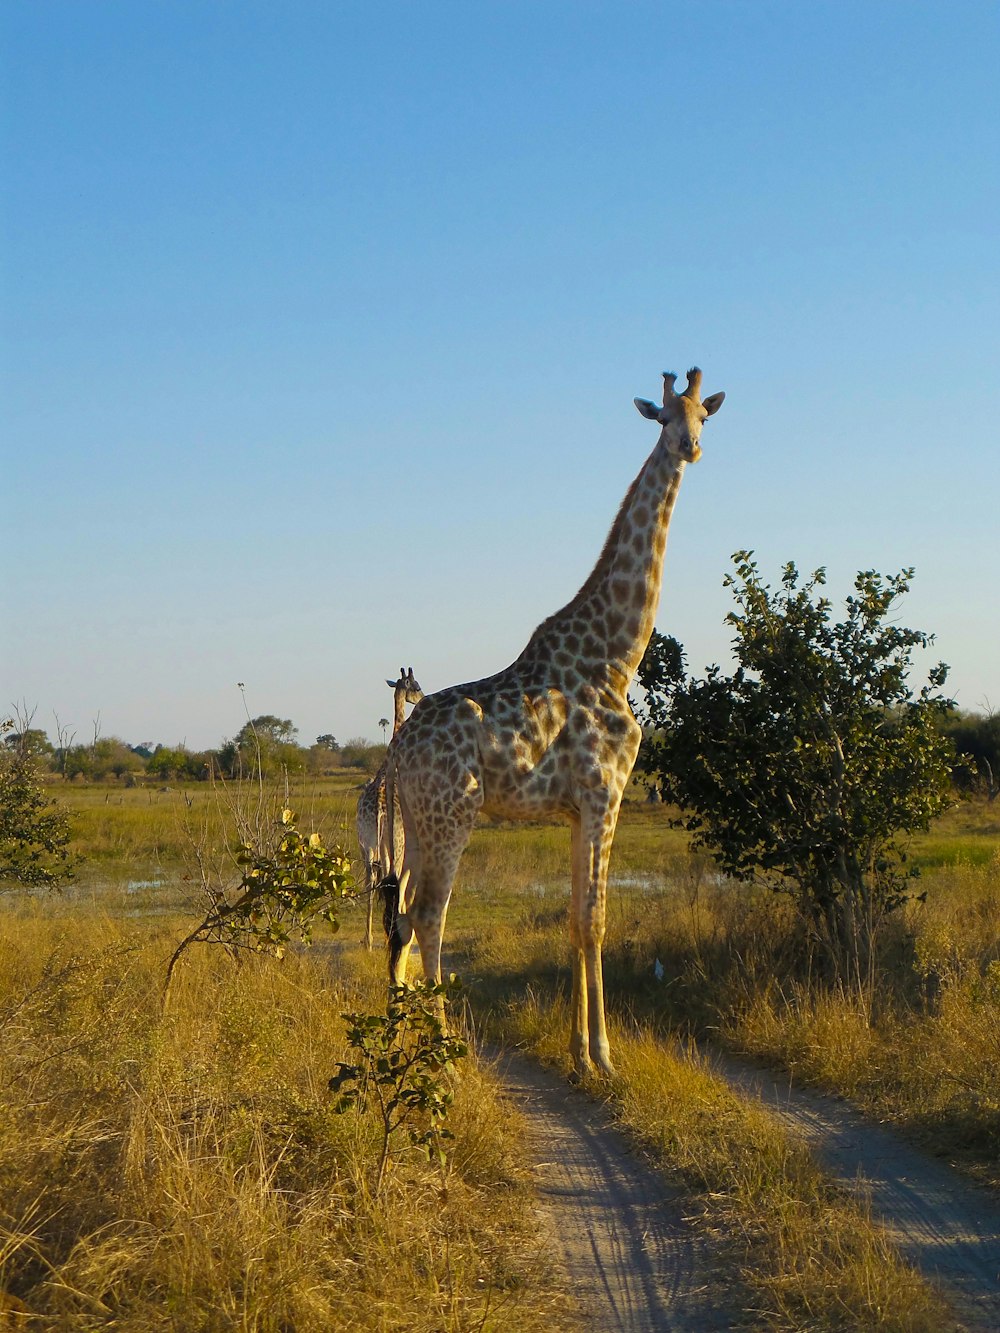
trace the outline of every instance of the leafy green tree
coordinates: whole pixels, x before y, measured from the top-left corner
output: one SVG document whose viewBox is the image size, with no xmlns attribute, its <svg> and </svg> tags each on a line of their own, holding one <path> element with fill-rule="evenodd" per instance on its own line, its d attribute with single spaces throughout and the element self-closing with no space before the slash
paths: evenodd
<svg viewBox="0 0 1000 1333">
<path fill-rule="evenodd" d="M 325 747 L 315 744 L 302 751 L 306 772 L 314 776 L 327 776 L 339 770 L 343 766 L 339 750 L 333 751 Z"/>
<path fill-rule="evenodd" d="M 19 731 L 13 731 L 5 737 L 5 746 L 11 750 L 20 750 L 37 763 L 49 764 L 54 758 L 55 750 L 44 730 L 29 727 Z"/>
<path fill-rule="evenodd" d="M 267 776 L 283 771 L 301 771 L 305 765 L 305 752 L 296 742 L 297 730 L 290 719 L 281 719 L 274 715 L 261 715 L 248 721 L 232 739 L 224 742 L 217 755 L 220 768 L 226 776 L 234 778 L 258 773 Z"/>
<path fill-rule="evenodd" d="M 158 781 L 166 781 L 175 776 L 179 758 L 177 749 L 158 744 L 153 751 L 146 759 L 145 770 L 148 776 Z"/>
<path fill-rule="evenodd" d="M 0 746 L 0 880 L 19 885 L 53 887 L 73 876 L 68 847 L 70 836 L 67 814 L 48 798 L 39 783 L 35 760 L 29 743 Z"/>
<path fill-rule="evenodd" d="M 171 779 L 203 780 L 209 777 L 212 771 L 212 756 L 207 752 L 197 752 L 189 750 L 184 746 L 171 747 L 157 745 L 146 761 L 145 768 L 146 774 L 158 781 L 167 781 Z"/>
<path fill-rule="evenodd" d="M 74 744 L 60 751 L 61 767 L 64 778 L 68 780 L 79 778 L 87 779 L 92 777 L 94 767 L 91 747 L 81 744 Z"/>
<path fill-rule="evenodd" d="M 887 578 L 873 571 L 859 573 L 843 619 L 833 622 L 830 601 L 817 593 L 826 581 L 822 568 L 801 584 L 794 563 L 785 565 L 778 591 L 764 583 L 749 551 L 735 554 L 736 573 L 725 578 L 738 606 L 726 619 L 734 630 L 735 673 L 727 675 L 713 665 L 702 679 L 685 679 L 683 657 L 676 643 L 655 634 L 638 674 L 646 693 L 646 719 L 654 731 L 644 740 L 639 765 L 682 810 L 680 821 L 730 876 L 743 881 L 758 880 L 791 895 L 838 982 L 862 995 L 872 994 L 876 933 L 885 916 L 911 896 L 912 877 L 901 836 L 923 828 L 949 804 L 951 747 L 940 726 L 953 704 L 939 693 L 948 669 L 941 663 L 930 671 L 927 684 L 914 697 L 907 680 L 914 649 L 927 647 L 932 636 L 889 622 L 892 606 L 909 590 L 912 569 Z"/>
<path fill-rule="evenodd" d="M 345 742 L 341 751 L 342 760 L 345 767 L 362 769 L 366 773 L 375 774 L 385 757 L 385 749 L 383 745 L 374 744 L 365 737 L 354 737 Z"/>
<path fill-rule="evenodd" d="M 104 781 L 144 771 L 144 761 L 122 739 L 115 737 L 102 737 L 88 745 L 80 744 L 69 747 L 60 757 L 63 775 L 68 779 L 81 778 L 87 781 Z"/>
<path fill-rule="evenodd" d="M 278 744 L 294 743 L 298 731 L 290 719 L 281 719 L 274 715 L 261 715 L 251 720 L 244 726 L 239 734 L 239 738 L 247 739 L 251 736 Z"/>
</svg>

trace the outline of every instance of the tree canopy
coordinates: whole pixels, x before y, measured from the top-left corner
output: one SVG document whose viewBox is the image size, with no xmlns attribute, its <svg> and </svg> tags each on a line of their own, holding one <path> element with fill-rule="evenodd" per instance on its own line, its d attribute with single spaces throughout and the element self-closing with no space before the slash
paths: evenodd
<svg viewBox="0 0 1000 1333">
<path fill-rule="evenodd" d="M 638 674 L 646 693 L 645 719 L 650 727 L 638 764 L 682 810 L 681 821 L 733 879 L 761 879 L 773 888 L 790 893 L 840 980 L 865 989 L 872 979 L 874 934 L 883 917 L 907 898 L 911 878 L 900 836 L 925 827 L 949 803 L 951 746 L 940 726 L 953 704 L 940 693 L 948 670 L 942 663 L 934 667 L 916 697 L 907 682 L 914 650 L 929 646 L 933 636 L 890 622 L 890 609 L 909 590 L 912 569 L 886 578 L 874 571 L 859 572 L 842 620 L 833 620 L 831 602 L 819 592 L 826 580 L 822 568 L 802 583 L 794 563 L 785 565 L 777 591 L 765 584 L 750 551 L 734 555 L 735 573 L 725 578 L 738 605 L 726 618 L 734 631 L 735 672 L 728 675 L 715 665 L 700 679 L 686 677 L 683 653 L 676 642 L 655 633 Z"/>
<path fill-rule="evenodd" d="M 24 742 L 0 747 L 0 880 L 27 886 L 55 886 L 72 876 L 68 850 L 69 834 L 68 818 L 63 810 L 46 796 L 39 783 L 28 732 L 23 738 Z"/>
<path fill-rule="evenodd" d="M 265 714 L 248 720 L 234 738 L 224 743 L 217 753 L 218 766 L 226 776 L 233 777 L 259 772 L 263 775 L 271 775 L 282 770 L 289 772 L 299 771 L 305 767 L 305 751 L 296 743 L 297 729 L 290 719 Z"/>
</svg>

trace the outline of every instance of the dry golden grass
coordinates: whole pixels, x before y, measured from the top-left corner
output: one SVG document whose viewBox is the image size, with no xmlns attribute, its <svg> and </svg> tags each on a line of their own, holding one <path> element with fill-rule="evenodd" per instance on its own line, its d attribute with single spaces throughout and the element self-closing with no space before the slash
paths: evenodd
<svg viewBox="0 0 1000 1333">
<path fill-rule="evenodd" d="M 661 1030 L 706 1037 L 795 1071 L 798 1076 L 849 1096 L 985 1179 L 1000 1182 L 1000 802 L 959 805 L 914 846 L 914 860 L 925 868 L 915 887 L 927 893 L 926 903 L 914 902 L 887 926 L 877 1001 L 872 1013 L 824 986 L 809 960 L 791 900 L 761 889 L 720 881 L 709 858 L 685 851 L 659 809 L 626 804 L 612 862 L 604 975 L 611 1007 Z M 493 983 L 502 977 L 520 988 L 568 976 L 568 836 L 563 828 L 479 829 L 462 867 L 449 919 L 451 965 Z M 665 971 L 662 985 L 653 978 L 657 959 Z M 628 879 L 646 876 L 645 885 L 629 886 Z"/>
<path fill-rule="evenodd" d="M 46 899 L 0 913 L 0 1284 L 8 1309 L 37 1316 L 27 1327 L 134 1330 L 327 1330 L 548 1329 L 568 1326 L 572 1312 L 537 1248 L 515 1118 L 473 1064 L 463 1073 L 452 1117 L 454 1155 L 446 1176 L 409 1150 L 401 1150 L 380 1196 L 373 1190 L 379 1132 L 372 1117 L 335 1113 L 325 1084 L 337 1060 L 346 1057 L 341 1011 L 384 1004 L 381 968 L 359 951 L 334 958 L 322 951 L 235 967 L 217 949 L 194 951 L 176 979 L 166 1014 L 160 1012 L 160 991 L 171 934 L 163 925 L 126 925 L 87 909 Z"/>
<path fill-rule="evenodd" d="M 885 976 L 880 1004 L 871 1023 L 865 1010 L 845 997 L 799 983 L 759 988 L 726 1028 L 731 1042 L 745 1050 L 787 1066 L 805 1079 L 833 1088 L 904 1126 L 917 1137 L 993 1184 L 1000 1184 L 1000 855 L 997 851 L 989 864 L 961 862 L 928 873 L 929 896 L 926 906 L 914 906 L 898 935 L 895 974 Z"/>
<path fill-rule="evenodd" d="M 466 1075 L 454 1114 L 458 1142 L 446 1199 L 433 1173 L 415 1160 L 400 1164 L 385 1199 L 372 1198 L 373 1124 L 330 1115 L 325 1080 L 344 1049 L 340 1010 L 383 1005 L 382 958 L 342 949 L 332 972 L 321 952 L 238 970 L 210 949 L 192 954 L 164 1019 L 156 1008 L 162 965 L 183 924 L 175 910 L 192 891 L 180 876 L 191 822 L 218 835 L 225 821 L 210 790 L 195 786 L 182 793 L 67 789 L 89 864 L 81 890 L 0 915 L 0 1285 L 59 1327 L 157 1328 L 464 1327 L 486 1311 L 484 1327 L 558 1327 L 569 1315 L 532 1252 L 511 1116 L 479 1073 Z M 1000 980 L 1000 831 L 997 806 L 962 806 L 916 846 L 929 899 L 896 922 L 887 940 L 880 993 L 872 1020 L 812 976 L 788 900 L 719 882 L 706 858 L 691 856 L 661 809 L 626 805 L 612 865 L 606 976 L 622 1078 L 615 1090 L 620 1112 L 669 1167 L 705 1196 L 708 1224 L 746 1243 L 746 1267 L 759 1274 L 762 1318 L 775 1327 L 936 1327 L 933 1302 L 869 1225 L 823 1184 L 799 1149 L 650 1033 L 706 1033 L 846 1093 L 952 1152 L 958 1144 L 979 1173 L 1000 1181 Z M 560 827 L 480 828 L 462 864 L 447 933 L 451 961 L 486 1006 L 514 996 L 508 1030 L 560 1060 L 570 1024 L 552 998 L 567 975 L 568 834 Z M 332 840 L 352 819 L 354 793 L 340 782 L 303 784 L 291 797 L 303 820 Z M 345 908 L 344 937 L 360 937 L 362 909 Z M 155 888 L 128 890 L 128 879 L 161 879 Z M 545 1005 L 524 1000 L 532 986 Z"/>
</svg>

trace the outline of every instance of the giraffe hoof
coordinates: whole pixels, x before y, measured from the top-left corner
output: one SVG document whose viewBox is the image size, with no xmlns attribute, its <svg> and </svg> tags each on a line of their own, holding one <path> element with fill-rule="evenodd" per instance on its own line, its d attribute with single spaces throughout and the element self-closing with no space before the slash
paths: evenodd
<svg viewBox="0 0 1000 1333">
<path fill-rule="evenodd" d="M 603 1077 L 613 1077 L 615 1073 L 614 1067 L 611 1061 L 609 1049 L 605 1049 L 591 1052 L 593 1061 L 596 1068 L 594 1072 Z"/>
<path fill-rule="evenodd" d="M 574 1086 L 582 1083 L 595 1072 L 593 1065 L 588 1057 L 574 1057 L 573 1064 L 573 1068 L 568 1075 L 568 1081 Z"/>
</svg>

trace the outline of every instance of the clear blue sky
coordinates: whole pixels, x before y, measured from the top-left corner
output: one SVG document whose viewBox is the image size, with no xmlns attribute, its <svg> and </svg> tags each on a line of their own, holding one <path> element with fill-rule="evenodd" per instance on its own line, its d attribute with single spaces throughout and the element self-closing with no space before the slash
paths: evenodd
<svg viewBox="0 0 1000 1333">
<path fill-rule="evenodd" d="M 392 700 L 383 679 L 410 663 L 427 691 L 502 668 L 587 575 L 625 490 L 655 440 L 630 399 L 656 395 L 661 370 L 703 365 L 706 391 L 728 391 L 677 502 L 658 625 L 685 643 L 693 669 L 728 656 L 723 577 L 735 548 L 754 547 L 764 568 L 827 565 L 838 598 L 859 568 L 918 568 L 901 620 L 935 633 L 962 706 L 1000 705 L 999 599 L 1000 7 L 992 3 L 516 3 L 155 3 L 8 3 L 3 4 L 3 570 L 0 704 L 26 699 L 49 730 L 54 710 L 85 737 L 99 711 L 103 732 L 130 740 L 213 745 L 242 725 L 241 680 L 252 712 L 292 717 L 307 744 L 318 732 L 375 737 Z"/>
</svg>

